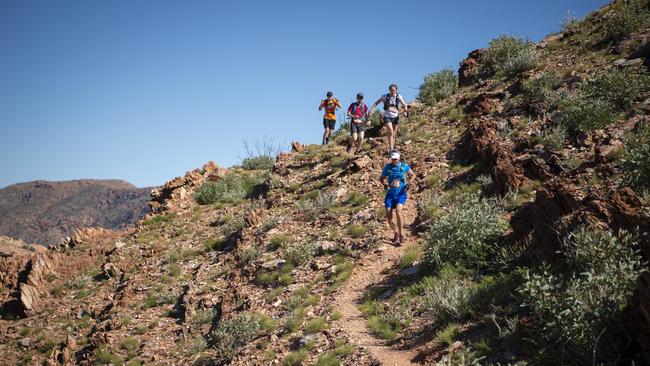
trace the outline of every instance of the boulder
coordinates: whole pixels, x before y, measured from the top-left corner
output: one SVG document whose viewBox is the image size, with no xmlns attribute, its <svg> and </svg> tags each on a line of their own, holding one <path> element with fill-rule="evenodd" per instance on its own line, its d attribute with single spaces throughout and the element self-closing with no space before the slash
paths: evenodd
<svg viewBox="0 0 650 366">
<path fill-rule="evenodd" d="M 297 141 L 293 141 L 291 144 L 292 152 L 301 152 L 303 149 L 304 151 L 304 145 Z"/>
<path fill-rule="evenodd" d="M 220 180 L 227 174 L 228 170 L 225 168 L 218 168 L 208 175 L 206 179 L 209 181 L 216 182 Z"/>
<path fill-rule="evenodd" d="M 261 264 L 261 267 L 267 269 L 274 269 L 283 267 L 287 262 L 286 260 L 282 259 L 276 259 L 268 261 L 267 261 Z"/>
</svg>

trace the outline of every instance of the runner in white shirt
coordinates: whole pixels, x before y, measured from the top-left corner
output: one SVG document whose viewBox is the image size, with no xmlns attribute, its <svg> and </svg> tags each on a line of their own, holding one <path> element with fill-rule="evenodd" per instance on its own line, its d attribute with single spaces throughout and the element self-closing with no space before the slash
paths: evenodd
<svg viewBox="0 0 650 366">
<path fill-rule="evenodd" d="M 378 104 L 383 102 L 384 106 L 383 120 L 389 131 L 388 144 L 389 142 L 389 151 L 393 151 L 395 147 L 395 142 L 399 127 L 399 120 L 401 109 L 404 109 L 403 113 L 406 117 L 408 111 L 408 107 L 402 96 L 398 92 L 397 85 L 391 84 L 389 87 L 389 93 L 382 96 L 374 103 L 370 109 L 369 115 L 371 115 Z"/>
</svg>

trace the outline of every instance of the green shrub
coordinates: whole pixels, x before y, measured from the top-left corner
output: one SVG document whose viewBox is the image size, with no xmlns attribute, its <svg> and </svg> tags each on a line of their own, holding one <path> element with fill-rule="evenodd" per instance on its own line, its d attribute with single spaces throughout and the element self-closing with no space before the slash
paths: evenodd
<svg viewBox="0 0 650 366">
<path fill-rule="evenodd" d="M 245 138 L 243 142 L 247 155 L 247 157 L 243 159 L 241 165 L 243 169 L 250 170 L 271 170 L 275 163 L 276 157 L 281 150 L 280 145 L 276 144 L 272 139 L 264 138 L 257 141 L 251 146 Z"/>
<path fill-rule="evenodd" d="M 166 304 L 171 304 L 176 301 L 177 295 L 170 291 L 165 291 L 159 290 L 161 291 L 155 291 L 148 296 L 145 300 L 144 305 L 145 308 L 151 308 L 160 306 Z"/>
<path fill-rule="evenodd" d="M 137 355 L 137 352 L 140 347 L 140 343 L 138 339 L 134 337 L 128 337 L 124 339 L 123 339 L 121 344 L 121 348 L 127 352 L 127 359 L 131 359 Z"/>
<path fill-rule="evenodd" d="M 223 178 L 216 182 L 207 182 L 201 185 L 197 190 L 194 195 L 196 202 L 203 205 L 217 203 L 232 203 L 237 202 L 245 198 L 251 194 L 254 187 L 266 181 L 267 175 L 263 174 L 253 175 L 241 174 L 237 172 L 229 172 Z"/>
<path fill-rule="evenodd" d="M 275 157 L 271 156 L 259 155 L 261 156 L 256 156 L 245 158 L 242 161 L 241 165 L 243 169 L 250 170 L 271 170 L 275 163 Z"/>
<path fill-rule="evenodd" d="M 287 285 L 293 282 L 292 272 L 294 268 L 292 264 L 286 264 L 279 269 L 271 271 L 265 270 L 258 274 L 255 281 L 256 283 L 261 285 L 270 286 Z"/>
<path fill-rule="evenodd" d="M 452 345 L 458 335 L 460 326 L 456 323 L 452 323 L 439 330 L 436 334 L 436 340 L 446 346 Z"/>
<path fill-rule="evenodd" d="M 606 127 L 615 121 L 617 116 L 613 106 L 609 102 L 599 99 L 593 99 L 579 94 L 574 96 L 567 98 L 563 104 L 562 108 L 561 123 L 568 131 L 574 134 L 589 131 Z"/>
<path fill-rule="evenodd" d="M 624 140 L 625 150 L 624 158 L 622 166 L 625 176 L 625 183 L 630 185 L 640 190 L 650 188 L 650 127 L 645 126 L 637 133 L 629 134 Z"/>
<path fill-rule="evenodd" d="M 100 365 L 121 365 L 122 361 L 119 356 L 113 354 L 110 350 L 105 348 L 100 348 L 102 349 L 97 350 L 95 354 L 95 364 Z"/>
<path fill-rule="evenodd" d="M 282 365 L 285 366 L 293 366 L 302 364 L 303 361 L 307 358 L 308 354 L 307 350 L 303 349 L 299 349 L 299 350 L 289 353 L 283 360 Z"/>
<path fill-rule="evenodd" d="M 314 334 L 322 331 L 326 329 L 328 326 L 327 322 L 321 317 L 316 317 L 316 318 L 309 320 L 305 326 L 305 332 L 309 334 Z"/>
<path fill-rule="evenodd" d="M 196 313 L 192 318 L 192 323 L 196 325 L 200 325 L 209 324 L 211 323 L 214 317 L 214 313 L 213 310 L 209 309 L 204 309 L 196 312 Z"/>
<path fill-rule="evenodd" d="M 250 314 L 242 314 L 226 319 L 222 319 L 214 330 L 210 334 L 210 338 L 213 343 L 213 347 L 221 361 L 229 361 L 239 352 L 241 347 L 245 346 L 249 342 L 258 334 L 261 328 L 258 318 Z"/>
<path fill-rule="evenodd" d="M 538 322 L 542 327 L 542 334 L 544 338 L 572 352 L 581 353 L 590 360 L 602 332 L 620 329 L 622 312 L 634 290 L 637 279 L 644 265 L 636 248 L 637 241 L 635 236 L 622 232 L 619 237 L 611 233 L 583 227 L 567 237 L 562 244 L 569 270 L 564 272 L 552 272 L 547 269 L 540 273 L 525 272 L 525 282 L 519 290 L 525 299 L 525 304 L 532 309 Z M 603 339 L 600 344 L 611 344 L 607 340 Z"/>
<path fill-rule="evenodd" d="M 612 16 L 608 18 L 605 24 L 605 41 L 615 41 L 643 27 L 647 22 L 650 15 L 650 7 L 648 4 L 647 0 L 623 0 L 618 3 L 619 5 Z"/>
<path fill-rule="evenodd" d="M 372 333 L 381 338 L 389 340 L 393 340 L 404 327 L 409 325 L 412 320 L 412 313 L 409 307 L 396 304 L 386 310 L 380 311 L 373 310 L 372 314 L 368 319 L 368 325 Z"/>
<path fill-rule="evenodd" d="M 556 73 L 551 72 L 542 74 L 539 78 L 525 80 L 522 86 L 524 103 L 529 106 L 534 104 L 539 105 L 543 109 L 547 109 L 558 105 L 559 99 L 559 95 L 556 90 L 560 85 L 560 81 Z"/>
<path fill-rule="evenodd" d="M 346 205 L 347 204 L 354 207 L 362 207 L 367 205 L 368 201 L 368 196 L 367 198 L 364 194 L 357 192 L 352 192 L 346 201 Z"/>
<path fill-rule="evenodd" d="M 533 143 L 539 143 L 543 145 L 550 151 L 555 151 L 559 150 L 563 147 L 565 139 L 567 138 L 567 132 L 565 127 L 560 125 L 553 128 L 547 129 L 542 132 L 541 135 L 533 139 Z"/>
<path fill-rule="evenodd" d="M 421 254 L 420 247 L 415 245 L 409 247 L 405 250 L 403 255 L 400 259 L 399 266 L 403 269 L 409 267 L 414 263 L 420 259 Z"/>
<path fill-rule="evenodd" d="M 366 234 L 368 230 L 365 226 L 357 224 L 349 224 L 346 230 L 348 235 L 352 236 L 354 238 L 358 238 L 362 237 Z"/>
<path fill-rule="evenodd" d="M 443 267 L 439 274 L 434 277 L 425 277 L 418 285 L 418 292 L 422 292 L 422 305 L 424 309 L 432 313 L 438 324 L 444 324 L 453 321 L 461 320 L 469 316 L 472 310 L 472 301 L 474 294 L 474 289 L 473 284 L 463 279 L 459 273 L 450 267 Z"/>
<path fill-rule="evenodd" d="M 608 102 L 619 111 L 623 111 L 629 109 L 642 93 L 650 88 L 650 78 L 645 74 L 629 69 L 610 68 L 607 71 L 599 73 L 593 78 L 589 80 L 582 86 L 581 90 L 588 98 L 604 100 Z"/>
<path fill-rule="evenodd" d="M 291 311 L 283 321 L 283 326 L 285 333 L 292 333 L 298 330 L 304 319 L 306 313 L 304 308 L 300 307 Z"/>
<path fill-rule="evenodd" d="M 453 122 L 457 122 L 460 121 L 464 118 L 464 114 L 463 110 L 460 106 L 456 105 L 451 107 L 447 110 L 445 114 L 446 118 Z"/>
<path fill-rule="evenodd" d="M 513 76 L 523 71 L 536 67 L 537 63 L 537 57 L 535 49 L 535 45 L 528 41 L 525 41 L 518 37 L 513 37 L 506 35 L 502 35 L 490 41 L 489 47 L 486 52 L 481 61 L 481 69 L 484 74 L 489 75 L 498 75 Z"/>
<path fill-rule="evenodd" d="M 282 250 L 282 257 L 290 263 L 296 266 L 304 264 L 308 262 L 317 254 L 318 248 L 315 243 L 310 242 L 308 243 L 300 244 L 296 244 L 286 245 Z"/>
<path fill-rule="evenodd" d="M 567 13 L 562 23 L 562 31 L 565 32 L 576 32 L 580 27 L 583 23 L 583 20 L 576 17 L 574 13 L 570 11 L 567 11 Z"/>
<path fill-rule="evenodd" d="M 280 233 L 273 236 L 270 241 L 270 246 L 273 250 L 286 246 L 290 243 L 292 239 L 290 235 L 284 233 Z"/>
<path fill-rule="evenodd" d="M 308 218 L 314 219 L 320 215 L 328 211 L 336 206 L 336 196 L 332 193 L 325 193 L 319 192 L 315 198 L 311 199 L 302 199 L 296 202 L 295 206 L 297 210 L 304 213 Z"/>
<path fill-rule="evenodd" d="M 458 88 L 458 76 L 452 69 L 448 68 L 437 72 L 432 73 L 426 76 L 423 83 L 420 85 L 419 90 L 418 99 L 428 105 L 434 105 L 439 101 L 443 100 L 452 95 Z"/>
<path fill-rule="evenodd" d="M 443 196 L 439 195 L 432 191 L 425 191 L 420 197 L 417 202 L 417 207 L 418 213 L 421 219 L 425 221 L 434 219 L 438 217 L 444 213 L 443 208 L 444 200 Z"/>
<path fill-rule="evenodd" d="M 494 201 L 480 198 L 477 194 L 464 194 L 459 200 L 458 206 L 450 213 L 440 217 L 432 223 L 424 243 L 424 261 L 430 268 L 438 268 L 444 263 L 467 266 L 473 268 L 484 267 L 488 259 L 495 251 L 495 242 L 506 228 L 507 224 L 501 217 L 501 212 L 497 205 Z"/>
</svg>

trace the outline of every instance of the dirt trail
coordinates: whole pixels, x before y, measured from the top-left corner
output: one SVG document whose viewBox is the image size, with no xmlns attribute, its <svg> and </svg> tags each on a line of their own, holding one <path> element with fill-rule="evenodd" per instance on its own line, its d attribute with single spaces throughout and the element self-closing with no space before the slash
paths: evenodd
<svg viewBox="0 0 650 366">
<path fill-rule="evenodd" d="M 365 290 L 373 285 L 381 283 L 385 276 L 384 271 L 393 267 L 400 258 L 407 247 L 415 244 L 415 237 L 409 229 L 415 217 L 415 209 L 413 200 L 410 196 L 404 214 L 405 224 L 404 226 L 407 242 L 398 247 L 386 244 L 382 244 L 386 249 L 380 252 L 365 256 L 358 264 L 350 278 L 339 292 L 335 301 L 335 306 L 342 314 L 342 318 L 336 322 L 336 326 L 348 333 L 351 340 L 361 347 L 367 349 L 372 356 L 384 366 L 418 365 L 411 361 L 416 355 L 415 350 L 399 350 L 387 344 L 387 341 L 376 337 L 369 331 L 366 320 L 358 308 L 362 301 Z M 392 238 L 393 232 L 386 226 L 385 238 Z"/>
</svg>

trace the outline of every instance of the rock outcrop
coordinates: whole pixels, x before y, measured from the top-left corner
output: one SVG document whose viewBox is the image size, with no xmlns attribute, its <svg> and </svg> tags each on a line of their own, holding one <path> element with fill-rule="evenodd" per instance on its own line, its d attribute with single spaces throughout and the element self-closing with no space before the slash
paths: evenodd
<svg viewBox="0 0 650 366">
<path fill-rule="evenodd" d="M 485 49 L 478 49 L 469 53 L 468 57 L 460 62 L 460 67 L 458 71 L 459 81 L 459 86 L 469 86 L 474 84 L 479 81 L 480 73 L 480 61 L 485 52 Z"/>
<path fill-rule="evenodd" d="M 202 182 L 207 178 L 212 181 L 216 181 L 225 175 L 226 170 L 217 166 L 212 160 L 199 169 L 195 169 L 186 173 L 183 177 L 177 177 L 167 182 L 163 186 L 156 187 L 151 190 L 151 200 L 148 204 L 153 213 L 157 213 L 178 208 L 179 206 L 191 192 L 191 190 Z"/>
</svg>

